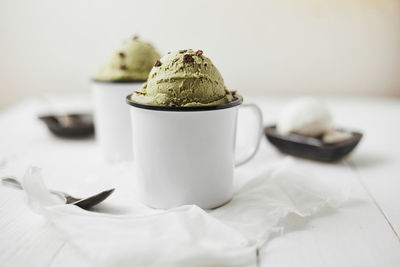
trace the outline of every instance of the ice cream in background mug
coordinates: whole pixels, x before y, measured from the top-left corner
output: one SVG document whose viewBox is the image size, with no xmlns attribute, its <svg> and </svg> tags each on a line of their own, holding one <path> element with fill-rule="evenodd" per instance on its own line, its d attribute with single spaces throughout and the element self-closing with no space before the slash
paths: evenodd
<svg viewBox="0 0 400 267">
<path fill-rule="evenodd" d="M 148 81 L 139 91 L 132 94 L 126 98 L 130 108 L 132 131 L 134 165 L 134 179 L 136 180 L 139 196 L 142 202 L 150 207 L 166 209 L 188 204 L 195 204 L 202 208 L 214 208 L 222 205 L 232 199 L 234 167 L 246 162 L 255 155 L 260 143 L 262 132 L 262 112 L 256 105 L 244 105 L 242 97 L 227 90 L 221 75 L 217 69 L 208 58 L 204 56 L 202 51 L 182 50 L 177 52 L 170 53 L 157 61 L 149 75 Z M 253 128 L 255 138 L 249 144 L 246 155 L 235 155 L 237 116 L 239 107 L 245 107 L 251 110 L 256 118 Z"/>
<path fill-rule="evenodd" d="M 146 80 L 149 73 L 155 62 L 160 56 L 151 44 L 141 41 L 137 36 L 125 41 L 117 48 L 113 52 L 109 62 L 97 72 L 92 82 L 93 102 L 94 107 L 96 139 L 100 151 L 103 158 L 107 161 L 112 162 L 132 160 L 131 139 L 131 130 L 129 112 L 124 100 L 126 96 L 134 90 L 139 89 Z"/>
</svg>

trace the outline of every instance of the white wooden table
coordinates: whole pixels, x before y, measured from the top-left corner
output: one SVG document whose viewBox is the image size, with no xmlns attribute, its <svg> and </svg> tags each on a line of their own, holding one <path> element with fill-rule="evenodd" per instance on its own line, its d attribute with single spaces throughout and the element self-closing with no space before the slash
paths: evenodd
<svg viewBox="0 0 400 267">
<path fill-rule="evenodd" d="M 284 228 L 282 234 L 276 234 L 260 252 L 260 266 L 302 266 L 306 267 L 321 266 L 331 266 L 396 267 L 400 265 L 400 100 L 384 99 L 325 98 L 333 113 L 337 125 L 362 131 L 365 135 L 363 140 L 351 156 L 340 162 L 332 164 L 298 160 L 299 164 L 311 170 L 321 179 L 335 179 L 352 186 L 351 199 L 340 209 L 326 209 L 311 218 L 302 218 L 291 215 L 283 222 Z M 44 168 L 45 180 L 49 187 L 59 189 L 78 194 L 84 180 L 96 166 L 96 147 L 93 139 L 79 140 L 64 140 L 53 137 L 36 117 L 38 111 L 51 105 L 55 108 L 65 105 L 85 106 L 87 101 L 83 98 L 52 96 L 47 98 L 47 102 L 37 98 L 27 100 L 0 113 L 0 171 L 14 164 L 15 175 L 21 176 L 28 165 L 34 164 Z M 72 248 L 61 237 L 57 237 L 44 219 L 33 213 L 26 207 L 21 193 L 0 185 L 0 266 L 91 266 L 90 262 Z M 284 157 L 264 139 L 258 155 L 249 163 L 238 170 L 253 175 L 262 170 L 265 164 L 279 160 Z M 248 97 L 248 102 L 256 102 L 263 109 L 265 125 L 274 122 L 283 103 L 287 102 L 288 98 Z"/>
</svg>

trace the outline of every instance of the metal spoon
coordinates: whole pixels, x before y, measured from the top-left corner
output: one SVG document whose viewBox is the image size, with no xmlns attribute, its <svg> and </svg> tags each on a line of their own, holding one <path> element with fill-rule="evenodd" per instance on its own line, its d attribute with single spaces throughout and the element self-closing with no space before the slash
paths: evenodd
<svg viewBox="0 0 400 267">
<path fill-rule="evenodd" d="M 89 209 L 94 206 L 98 204 L 104 200 L 109 196 L 112 194 L 115 189 L 114 188 L 109 190 L 103 191 L 97 194 L 84 198 L 76 198 L 62 191 L 50 190 L 50 194 L 51 193 L 62 199 L 65 203 L 66 204 L 72 204 L 77 206 L 83 209 Z M 18 189 L 23 190 L 21 183 L 17 180 L 13 178 L 9 177 L 3 177 L 1 182 L 5 185 Z"/>
</svg>

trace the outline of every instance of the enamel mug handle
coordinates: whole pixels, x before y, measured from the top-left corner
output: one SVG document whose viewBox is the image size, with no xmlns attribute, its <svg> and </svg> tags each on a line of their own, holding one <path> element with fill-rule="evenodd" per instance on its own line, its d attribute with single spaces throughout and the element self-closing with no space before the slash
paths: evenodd
<svg viewBox="0 0 400 267">
<path fill-rule="evenodd" d="M 246 151 L 245 155 L 242 156 L 236 155 L 235 163 L 235 167 L 242 165 L 246 163 L 254 157 L 258 150 L 260 145 L 261 140 L 263 133 L 263 118 L 261 109 L 256 105 L 254 104 L 242 104 L 241 106 L 240 104 L 240 109 L 248 109 L 252 111 L 256 118 L 256 123 L 252 126 L 255 131 L 254 139 L 250 144 L 245 150 Z"/>
</svg>

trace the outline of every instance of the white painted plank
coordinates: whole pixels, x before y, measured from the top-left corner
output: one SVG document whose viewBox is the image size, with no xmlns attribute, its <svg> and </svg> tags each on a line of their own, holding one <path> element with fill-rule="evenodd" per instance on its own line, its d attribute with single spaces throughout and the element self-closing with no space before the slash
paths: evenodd
<svg viewBox="0 0 400 267">
<path fill-rule="evenodd" d="M 56 254 L 53 260 L 49 263 L 48 267 L 72 267 L 70 266 L 77 267 L 91 267 L 97 265 L 96 263 L 93 263 L 88 259 L 73 246 L 68 243 L 67 242 L 60 252 Z"/>
<path fill-rule="evenodd" d="M 358 175 L 360 179 L 392 225 L 398 236 L 400 235 L 400 136 L 400 101 L 390 101 L 386 102 L 378 102 L 370 103 L 364 114 L 365 119 L 360 122 L 366 134 L 364 143 L 349 161 Z"/>
<path fill-rule="evenodd" d="M 64 244 L 64 240 L 58 236 L 42 217 L 32 212 L 25 204 L 21 192 L 17 192 L 16 190 L 0 186 L 0 266 L 35 266 L 39 267 L 46 266 L 52 259 L 55 254 L 60 251 Z"/>
<path fill-rule="evenodd" d="M 322 179 L 338 179 L 352 183 L 351 200 L 339 209 L 325 209 L 311 219 L 294 216 L 287 218 L 283 224 L 285 228 L 283 236 L 278 236 L 270 241 L 261 253 L 261 266 L 303 266 L 352 267 L 356 266 L 371 267 L 379 266 L 384 267 L 394 267 L 400 265 L 400 244 L 390 227 L 370 198 L 360 185 L 354 172 L 344 164 L 325 165 L 302 161 L 301 166 L 307 166 Z"/>
<path fill-rule="evenodd" d="M 274 238 L 261 252 L 262 266 L 400 266 L 400 250 L 399 243 L 386 221 L 363 188 L 354 172 L 345 164 L 324 164 L 301 160 L 301 165 L 313 170 L 321 179 L 340 179 L 344 182 L 350 181 L 354 190 L 353 201 L 337 211 L 328 210 L 310 221 L 292 217 L 286 221 L 287 233 L 283 236 Z M 53 138 L 41 124 L 35 120 L 33 115 L 38 105 L 29 103 L 0 116 L 0 128 L 7 126 L 7 130 L 0 133 L 0 146 L 5 149 L 0 151 L 0 155 L 15 156 L 20 162 L 15 166 L 19 171 L 18 175 L 22 175 L 21 165 L 33 162 L 45 168 L 47 184 L 54 188 L 63 189 L 73 193 L 80 181 L 80 177 L 85 177 L 96 164 L 90 159 L 96 155 L 93 140 L 70 142 Z M 13 239 L 7 235 L 10 241 L 7 245 L 18 253 L 10 251 L 3 255 L 7 258 L 0 258 L 2 264 L 7 259 L 10 266 L 19 266 L 23 263 L 32 263 L 44 266 L 45 261 L 52 266 L 90 266 L 83 256 L 61 240 L 54 241 L 50 233 L 39 226 L 40 222 L 25 218 L 20 227 L 15 229 L 17 233 L 27 232 L 27 240 L 19 238 Z M 329 101 L 333 109 L 338 122 L 343 126 L 350 125 L 355 128 L 365 128 L 364 124 L 354 125 L 362 118 L 369 105 L 360 100 L 360 107 L 349 100 L 334 99 Z M 265 165 L 284 157 L 264 140 L 260 153 L 248 164 L 239 168 L 238 172 L 249 174 L 259 173 Z M 286 102 L 286 98 L 255 98 L 263 107 L 265 124 L 275 121 L 282 104 Z M 369 153 L 376 151 L 375 147 L 363 142 L 362 145 L 350 159 L 355 159 L 363 149 L 370 149 Z M 1 210 L 7 220 L 16 221 L 12 211 Z M 66 156 L 77 150 L 81 152 L 75 157 Z M 13 125 L 12 121 L 26 121 L 26 124 Z M 28 132 L 28 135 L 16 136 L 15 132 Z M 383 166 L 377 173 L 381 175 L 387 170 Z M 29 236 L 34 236 L 39 243 L 32 242 Z M 0 194 L 0 200 L 7 198 L 5 194 Z M 50 152 L 51 157 L 38 151 Z M 386 164 L 385 157 L 380 162 Z M 21 201 L 21 206 L 17 211 L 24 207 Z M 20 260 L 24 257 L 30 261 Z M 399 197 L 393 197 L 399 202 Z M 10 146 L 9 139 L 13 140 Z M 71 179 L 65 179 L 66 175 Z"/>
</svg>

